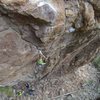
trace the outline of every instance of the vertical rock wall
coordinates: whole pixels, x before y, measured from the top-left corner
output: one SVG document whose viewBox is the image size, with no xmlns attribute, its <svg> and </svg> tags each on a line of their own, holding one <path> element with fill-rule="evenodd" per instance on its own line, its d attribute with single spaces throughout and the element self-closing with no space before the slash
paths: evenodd
<svg viewBox="0 0 100 100">
<path fill-rule="evenodd" d="M 40 78 L 42 78 L 46 75 L 47 75 L 54 70 L 59 71 L 62 67 L 64 68 L 66 73 L 67 73 L 73 70 L 78 67 L 83 65 L 89 62 L 93 59 L 100 49 L 100 13 L 100 2 L 95 0 L 15 0 L 0 0 L 0 83 L 1 85 L 5 85 L 13 83 L 19 80 L 30 80 L 29 76 L 33 76 L 35 75 Z M 39 54 L 40 50 L 45 57 L 46 65 L 40 70 L 37 68 L 40 66 L 36 66 L 36 62 L 39 58 Z"/>
</svg>

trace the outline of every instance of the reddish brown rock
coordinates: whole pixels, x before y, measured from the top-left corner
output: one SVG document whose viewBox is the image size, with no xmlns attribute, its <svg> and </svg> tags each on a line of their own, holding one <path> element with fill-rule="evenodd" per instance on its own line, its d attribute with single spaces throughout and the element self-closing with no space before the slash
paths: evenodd
<svg viewBox="0 0 100 100">
<path fill-rule="evenodd" d="M 32 74 L 32 67 L 34 62 L 33 62 L 35 58 L 35 57 L 37 54 L 38 53 L 36 48 L 35 47 L 31 47 L 30 44 L 29 44 L 21 39 L 20 35 L 13 30 L 9 29 L 8 30 L 0 32 L 0 84 L 5 84 L 3 85 L 12 84 L 10 83 L 14 84 L 14 82 L 18 80 L 20 78 L 21 80 L 25 80 L 27 79 L 28 81 L 28 73 Z"/>
<path fill-rule="evenodd" d="M 95 3 L 91 1 L 92 2 L 88 2 L 83 0 L 46 0 L 48 1 L 40 0 L 15 0 L 17 1 L 11 0 L 0 0 L 0 22 L 1 20 L 0 27 L 0 35 L 1 39 L 0 44 L 0 66 L 1 70 L 0 77 L 1 80 L 0 83 L 5 84 L 14 80 L 19 80 L 17 79 L 26 80 L 30 78 L 25 78 L 32 73 L 38 78 L 42 78 L 50 73 L 54 70 L 59 71 L 63 66 L 65 73 L 69 72 L 69 70 L 74 69 L 91 61 L 95 56 L 99 50 L 100 46 L 99 44 L 100 40 L 99 32 L 99 14 L 96 14 L 100 11 L 99 10 Z M 41 51 L 44 56 L 44 60 L 46 61 L 46 65 L 40 68 L 40 67 L 36 65 L 36 58 L 38 58 L 39 51 Z M 31 61 L 35 59 L 34 63 Z"/>
</svg>

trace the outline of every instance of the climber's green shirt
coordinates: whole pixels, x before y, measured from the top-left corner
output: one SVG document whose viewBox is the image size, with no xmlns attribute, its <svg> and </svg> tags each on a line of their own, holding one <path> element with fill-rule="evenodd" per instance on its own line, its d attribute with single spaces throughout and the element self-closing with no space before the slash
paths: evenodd
<svg viewBox="0 0 100 100">
<path fill-rule="evenodd" d="M 46 63 L 41 59 L 40 58 L 37 62 L 37 64 L 41 65 L 45 65 Z"/>
<path fill-rule="evenodd" d="M 22 92 L 21 91 L 17 93 L 18 96 L 22 96 Z"/>
</svg>

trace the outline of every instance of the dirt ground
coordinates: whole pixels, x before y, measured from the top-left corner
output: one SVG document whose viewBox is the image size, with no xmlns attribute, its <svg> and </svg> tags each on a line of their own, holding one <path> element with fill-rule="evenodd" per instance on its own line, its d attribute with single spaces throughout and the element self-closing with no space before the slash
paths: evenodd
<svg viewBox="0 0 100 100">
<path fill-rule="evenodd" d="M 8 97 L 4 96 L 1 95 L 1 99 L 0 100 L 92 100 L 96 100 L 96 98 L 100 96 L 100 72 L 91 64 L 87 64 L 87 65 L 80 67 L 77 69 L 72 73 L 64 74 L 63 71 L 64 73 L 63 68 L 61 71 L 57 72 L 53 71 L 51 74 L 44 78 L 44 79 L 30 82 L 30 83 L 32 87 L 30 87 L 34 90 L 34 94 L 30 96 L 31 95 L 23 96 L 25 95 L 20 96 L 16 96 L 16 93 L 14 97 L 11 97 L 8 99 Z M 21 83 L 21 81 L 19 85 L 23 84 Z M 24 81 L 23 83 L 25 83 Z"/>
</svg>

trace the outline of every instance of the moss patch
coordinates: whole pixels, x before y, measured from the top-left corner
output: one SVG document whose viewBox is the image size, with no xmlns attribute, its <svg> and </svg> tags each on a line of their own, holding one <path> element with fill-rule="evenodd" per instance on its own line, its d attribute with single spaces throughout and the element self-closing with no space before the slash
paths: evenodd
<svg viewBox="0 0 100 100">
<path fill-rule="evenodd" d="M 96 68 L 100 70 L 100 55 L 98 56 L 94 59 L 93 64 L 94 64 Z"/>
<path fill-rule="evenodd" d="M 5 87 L 0 87 L 0 93 L 4 94 L 8 96 L 13 96 L 13 91 L 12 87 L 7 86 Z"/>
</svg>

